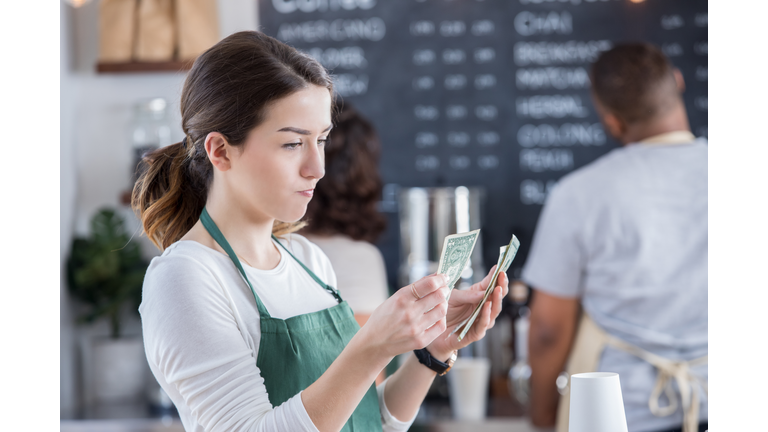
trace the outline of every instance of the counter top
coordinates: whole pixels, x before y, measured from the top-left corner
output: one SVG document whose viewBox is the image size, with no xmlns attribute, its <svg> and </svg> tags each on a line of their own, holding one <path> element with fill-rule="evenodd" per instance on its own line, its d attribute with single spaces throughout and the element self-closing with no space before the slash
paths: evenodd
<svg viewBox="0 0 768 432">
<path fill-rule="evenodd" d="M 60 432 L 184 432 L 182 424 L 175 412 L 163 413 L 152 412 L 146 404 L 135 403 L 91 408 L 60 417 Z M 409 432 L 551 432 L 547 430 L 533 428 L 526 417 L 509 415 L 508 400 L 490 400 L 489 410 L 491 414 L 497 414 L 480 421 L 457 421 L 450 418 L 450 409 L 447 403 L 428 401 L 422 407 Z"/>
</svg>

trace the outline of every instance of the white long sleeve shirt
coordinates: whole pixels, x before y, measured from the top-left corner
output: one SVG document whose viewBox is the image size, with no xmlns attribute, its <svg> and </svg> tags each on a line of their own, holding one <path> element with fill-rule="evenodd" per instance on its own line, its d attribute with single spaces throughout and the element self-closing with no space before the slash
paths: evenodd
<svg viewBox="0 0 768 432">
<path fill-rule="evenodd" d="M 146 273 L 140 310 L 146 354 L 152 373 L 178 409 L 185 430 L 189 432 L 286 431 L 317 431 L 302 402 L 300 392 L 277 408 L 271 405 L 257 362 L 260 339 L 260 319 L 255 300 L 248 286 L 227 255 L 192 241 L 179 241 L 166 249 L 162 255 L 153 259 Z M 332 307 L 337 304 L 332 295 L 320 286 L 279 246 L 281 257 L 279 264 L 272 270 L 261 270 L 242 264 L 254 289 L 272 317 L 283 319 Z M 329 260 L 318 247 L 299 234 L 290 234 L 282 243 L 323 281 L 332 286 L 336 285 L 336 277 Z M 384 403 L 383 392 L 386 382 L 377 387 L 383 427 L 386 432 L 407 431 L 413 420 L 402 422 L 392 416 Z"/>
</svg>

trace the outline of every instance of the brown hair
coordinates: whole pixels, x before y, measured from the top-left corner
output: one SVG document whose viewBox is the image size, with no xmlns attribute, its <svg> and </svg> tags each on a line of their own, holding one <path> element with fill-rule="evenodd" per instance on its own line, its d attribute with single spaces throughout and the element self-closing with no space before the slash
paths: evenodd
<svg viewBox="0 0 768 432">
<path fill-rule="evenodd" d="M 386 219 L 377 211 L 377 203 L 381 197 L 382 183 L 378 170 L 378 162 L 380 146 L 378 136 L 372 124 L 358 113 L 353 107 L 336 103 L 334 109 L 337 115 L 325 149 L 326 172 L 324 178 L 317 183 L 313 198 L 308 205 L 306 218 L 309 225 L 303 230 L 309 233 L 322 235 L 343 234 L 357 240 L 375 242 L 386 226 Z"/>
<path fill-rule="evenodd" d="M 623 120 L 629 123 L 646 121 L 664 113 L 673 103 L 681 101 L 680 93 L 677 89 L 673 72 L 674 68 L 661 50 L 650 44 L 644 43 L 627 43 L 618 45 L 600 55 L 591 68 L 590 75 L 593 93 L 600 103 Z"/>
<path fill-rule="evenodd" d="M 220 132 L 233 147 L 242 145 L 250 131 L 263 121 L 270 103 L 312 85 L 324 87 L 332 92 L 332 81 L 325 69 L 315 60 L 291 47 L 259 32 L 245 31 L 232 34 L 219 42 L 196 59 L 185 81 L 181 98 L 182 129 L 186 137 L 184 141 L 157 150 L 144 157 L 144 171 L 135 184 L 132 197 L 132 207 L 141 220 L 145 233 L 161 251 L 180 239 L 197 221 L 207 200 L 208 190 L 213 177 L 213 169 L 204 148 L 205 137 L 211 132 Z M 304 224 L 275 221 L 273 234 L 279 235 L 298 230 Z"/>
</svg>

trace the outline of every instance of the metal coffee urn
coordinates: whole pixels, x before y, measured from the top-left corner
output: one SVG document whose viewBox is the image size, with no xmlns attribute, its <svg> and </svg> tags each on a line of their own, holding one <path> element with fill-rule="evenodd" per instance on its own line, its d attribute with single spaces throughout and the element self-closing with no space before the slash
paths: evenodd
<svg viewBox="0 0 768 432">
<path fill-rule="evenodd" d="M 449 235 L 481 228 L 481 209 L 485 194 L 484 189 L 480 188 L 459 186 L 458 187 L 424 188 L 401 188 L 399 196 L 401 247 L 401 261 L 399 271 L 399 286 L 405 286 L 436 271 L 438 266 L 444 238 Z M 484 275 L 482 253 L 482 235 L 476 243 L 470 264 L 465 270 L 455 288 L 463 288 L 481 280 Z"/>
</svg>

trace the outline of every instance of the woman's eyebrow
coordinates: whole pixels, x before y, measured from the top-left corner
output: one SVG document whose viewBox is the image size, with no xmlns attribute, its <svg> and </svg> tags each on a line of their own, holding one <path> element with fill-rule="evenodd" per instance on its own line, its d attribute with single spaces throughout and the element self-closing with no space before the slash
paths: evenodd
<svg viewBox="0 0 768 432">
<path fill-rule="evenodd" d="M 285 127 L 283 128 L 278 130 L 278 132 L 292 132 L 297 133 L 303 135 L 309 135 L 312 133 L 311 132 L 307 130 L 294 127 Z M 332 129 L 333 125 L 329 125 L 326 129 L 321 132 L 322 133 L 328 132 Z"/>
</svg>

